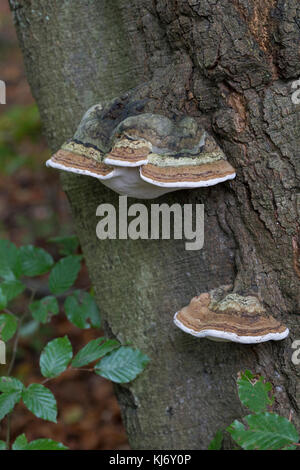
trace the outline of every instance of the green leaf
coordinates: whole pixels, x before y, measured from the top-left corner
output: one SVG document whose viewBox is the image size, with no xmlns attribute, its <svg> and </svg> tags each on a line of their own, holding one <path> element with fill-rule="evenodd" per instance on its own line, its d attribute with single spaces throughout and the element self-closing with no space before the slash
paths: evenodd
<svg viewBox="0 0 300 470">
<path fill-rule="evenodd" d="M 79 351 L 75 357 L 72 362 L 72 367 L 81 367 L 86 365 L 104 356 L 120 346 L 119 342 L 115 340 L 105 340 L 105 338 L 98 338 L 91 341 L 84 347 Z"/>
<path fill-rule="evenodd" d="M 15 405 L 20 401 L 21 397 L 21 392 L 11 392 L 9 393 L 4 393 L 0 395 L 0 420 L 1 420 L 10 412 L 11 412 Z"/>
<path fill-rule="evenodd" d="M 44 377 L 50 378 L 55 377 L 61 374 L 67 367 L 72 358 L 72 347 L 70 342 L 67 336 L 55 339 L 49 342 L 45 347 L 42 352 L 40 359 L 40 366 L 41 372 Z"/>
<path fill-rule="evenodd" d="M 32 314 L 33 318 L 39 322 L 44 323 L 46 323 L 49 318 L 49 314 L 55 315 L 59 313 L 59 306 L 57 300 L 54 296 L 47 296 L 40 300 L 35 301 L 33 302 L 29 305 L 29 309 Z"/>
<path fill-rule="evenodd" d="M 15 316 L 11 314 L 0 314 L 0 338 L 5 342 L 6 342 L 11 339 L 14 335 L 17 329 L 17 324 L 18 326 L 17 320 Z"/>
<path fill-rule="evenodd" d="M 67 447 L 61 443 L 53 440 L 44 438 L 45 439 L 38 439 L 29 443 L 28 444 L 23 450 L 27 450 L 31 451 L 38 450 L 68 450 L 68 447 Z"/>
<path fill-rule="evenodd" d="M 17 437 L 12 447 L 13 450 L 67 450 L 68 448 L 61 443 L 55 441 L 50 439 L 38 439 L 29 443 L 28 442 L 26 438 L 25 434 L 22 434 Z"/>
<path fill-rule="evenodd" d="M 22 270 L 23 275 L 31 277 L 41 275 L 47 273 L 53 265 L 54 263 L 53 259 L 51 255 L 41 248 L 30 245 L 20 247 L 20 255 Z"/>
<path fill-rule="evenodd" d="M 5 281 L 0 284 L 0 289 L 7 300 L 7 302 L 9 302 L 19 295 L 25 290 L 25 286 L 21 281 L 17 280 L 8 280 L 10 281 Z"/>
<path fill-rule="evenodd" d="M 23 390 L 22 397 L 24 403 L 31 412 L 36 416 L 43 419 L 53 422 L 57 423 L 57 407 L 55 398 L 51 391 L 47 388 L 40 384 L 31 384 L 27 389 Z"/>
<path fill-rule="evenodd" d="M 6 296 L 1 288 L 1 285 L 0 288 L 0 310 L 5 309 L 7 307 L 8 301 L 7 297 Z"/>
<path fill-rule="evenodd" d="M 82 309 L 79 303 L 80 293 L 79 291 L 75 291 L 72 295 L 68 296 L 64 304 L 64 307 L 68 320 L 76 326 L 82 329 L 89 328 L 89 324 L 86 320 L 86 310 Z"/>
<path fill-rule="evenodd" d="M 86 292 L 83 296 L 82 303 L 82 308 L 86 313 L 87 318 L 90 322 L 92 327 L 96 328 L 100 328 L 101 326 L 101 319 L 99 310 L 93 295 L 89 294 L 91 293 Z"/>
<path fill-rule="evenodd" d="M 75 235 L 71 235 L 73 236 L 61 236 L 50 238 L 48 241 L 52 243 L 55 243 L 62 246 L 60 250 L 60 254 L 64 256 L 75 254 L 79 245 L 79 240 L 77 236 Z"/>
<path fill-rule="evenodd" d="M 6 450 L 6 443 L 4 441 L 0 440 L 0 451 L 5 450 Z"/>
<path fill-rule="evenodd" d="M 27 439 L 25 435 L 26 434 L 20 434 L 15 440 L 12 446 L 12 450 L 25 450 L 26 447 L 28 443 Z"/>
<path fill-rule="evenodd" d="M 41 128 L 41 124 L 38 110 L 36 104 L 32 105 L 28 105 L 24 106 L 16 105 L 12 106 L 11 108 L 1 115 L 1 125 L 0 127 L 2 131 L 5 130 L 4 138 L 4 142 L 20 142 L 24 137 L 28 138 L 30 136 L 31 140 L 35 138 L 40 136 Z"/>
<path fill-rule="evenodd" d="M 283 449 L 288 446 L 290 450 L 295 449 L 295 446 L 291 445 L 299 442 L 299 435 L 293 424 L 285 418 L 276 414 L 266 412 L 246 416 L 245 421 L 248 426 L 248 430 L 243 424 L 236 420 L 227 428 L 227 430 L 238 445 L 247 450 L 276 450 Z"/>
<path fill-rule="evenodd" d="M 264 383 L 264 378 L 262 377 L 256 378 L 250 371 L 246 370 L 245 373 L 242 373 L 241 378 L 237 381 L 238 387 L 238 391 L 239 397 L 243 405 L 247 406 L 251 411 L 256 412 L 261 412 L 267 410 L 267 406 L 272 404 L 273 400 L 273 397 L 269 398 L 269 394 L 272 389 L 272 386 L 270 382 Z"/>
<path fill-rule="evenodd" d="M 105 356 L 95 367 L 95 373 L 112 381 L 118 383 L 126 383 L 131 381 L 137 377 L 143 370 L 150 360 L 147 356 L 140 351 L 127 346 L 123 346 L 118 349 Z"/>
<path fill-rule="evenodd" d="M 50 291 L 54 294 L 60 294 L 68 290 L 74 283 L 77 277 L 81 267 L 81 256 L 70 256 L 61 259 L 53 268 L 50 274 L 49 279 L 49 285 Z"/>
<path fill-rule="evenodd" d="M 0 392 L 2 392 L 0 396 L 0 420 L 4 418 L 14 407 L 20 400 L 21 398 L 23 388 L 23 384 L 18 380 L 10 377 L 6 377 L 2 376 L 0 379 Z"/>
<path fill-rule="evenodd" d="M 90 328 L 89 319 L 92 325 L 93 326 L 100 327 L 101 324 L 99 311 L 94 299 L 89 293 L 83 293 L 79 290 L 75 290 L 65 301 L 64 306 L 68 320 L 72 323 L 79 328 Z"/>
<path fill-rule="evenodd" d="M 0 379 L 0 392 L 5 393 L 18 392 L 19 390 L 21 393 L 24 387 L 22 383 L 22 382 L 15 378 L 7 376 L 1 376 Z"/>
<path fill-rule="evenodd" d="M 0 277 L 6 280 L 14 280 L 21 276 L 22 272 L 18 248 L 14 244 L 7 240 L 2 239 L 0 242 Z"/>
<path fill-rule="evenodd" d="M 215 435 L 215 436 L 210 443 L 208 447 L 208 450 L 220 450 L 222 446 L 223 438 L 223 432 L 220 430 L 218 430 Z"/>
</svg>

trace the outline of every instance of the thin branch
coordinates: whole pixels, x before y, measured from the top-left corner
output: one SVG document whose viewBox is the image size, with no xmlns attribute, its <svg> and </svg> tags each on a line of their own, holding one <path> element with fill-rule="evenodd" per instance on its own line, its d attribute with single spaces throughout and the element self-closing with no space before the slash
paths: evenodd
<svg viewBox="0 0 300 470">
<path fill-rule="evenodd" d="M 15 336 L 14 342 L 13 344 L 13 348 L 11 360 L 8 367 L 7 376 L 10 376 L 13 369 L 16 357 L 18 345 L 20 337 L 20 332 L 21 326 L 24 320 L 27 315 L 27 311 L 19 318 L 17 330 Z"/>
<path fill-rule="evenodd" d="M 43 385 L 46 383 L 59 377 L 63 374 L 69 371 L 81 371 L 94 372 L 94 369 L 92 368 L 74 368 L 70 366 L 65 370 L 58 376 L 46 378 L 40 383 Z"/>
<path fill-rule="evenodd" d="M 22 324 L 29 312 L 30 311 L 26 309 L 22 316 L 20 317 L 18 321 L 18 325 L 13 345 L 13 348 L 11 360 L 9 364 L 7 372 L 7 376 L 10 376 L 12 372 L 15 363 L 18 347 L 20 336 L 20 332 Z M 7 421 L 6 442 L 6 447 L 7 451 L 9 449 L 10 441 L 11 418 L 11 413 L 9 413 L 7 417 Z M 28 306 L 32 302 L 35 296 L 35 291 L 33 291 L 32 290 Z"/>
<path fill-rule="evenodd" d="M 8 314 L 15 316 L 13 313 L 13 311 L 12 313 L 9 309 L 5 308 L 4 307 L 3 311 Z"/>
<path fill-rule="evenodd" d="M 9 450 L 10 440 L 10 436 L 11 420 L 11 414 L 10 412 L 7 416 L 7 423 L 6 440 L 6 450 Z"/>
</svg>

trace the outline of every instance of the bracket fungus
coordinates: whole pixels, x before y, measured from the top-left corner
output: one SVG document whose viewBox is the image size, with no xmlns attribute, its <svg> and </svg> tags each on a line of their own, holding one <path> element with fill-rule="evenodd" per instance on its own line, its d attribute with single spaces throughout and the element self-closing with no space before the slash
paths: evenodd
<svg viewBox="0 0 300 470">
<path fill-rule="evenodd" d="M 94 177 L 119 194 L 142 199 L 150 199 L 175 190 L 211 186 L 233 178 L 236 174 L 234 169 L 228 162 L 223 152 L 213 138 L 190 117 L 185 116 L 178 120 L 172 120 L 165 116 L 148 112 L 140 113 L 136 110 L 131 111 L 133 115 L 116 110 L 116 102 L 104 108 L 100 105 L 92 106 L 84 116 L 73 138 L 64 144 L 58 152 L 49 159 L 46 165 L 61 170 Z"/>
<path fill-rule="evenodd" d="M 219 288 L 195 297 L 191 300 L 190 304 L 179 311 L 175 314 L 174 319 L 175 325 L 185 332 L 197 337 L 204 337 L 216 341 L 228 341 L 246 344 L 254 344 L 272 340 L 282 340 L 288 336 L 289 330 L 277 320 L 268 314 L 263 306 L 255 296 L 242 296 L 235 293 L 231 293 L 224 296 L 225 289 Z"/>
</svg>

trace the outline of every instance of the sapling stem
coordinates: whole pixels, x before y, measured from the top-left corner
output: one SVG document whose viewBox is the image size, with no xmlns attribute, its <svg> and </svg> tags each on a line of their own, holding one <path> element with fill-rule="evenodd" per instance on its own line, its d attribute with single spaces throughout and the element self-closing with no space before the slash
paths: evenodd
<svg viewBox="0 0 300 470">
<path fill-rule="evenodd" d="M 8 368 L 7 372 L 7 376 L 10 376 L 12 372 L 15 363 L 18 346 L 20 337 L 20 332 L 22 324 L 26 317 L 29 313 L 28 307 L 23 314 L 18 320 L 18 325 L 14 340 L 13 347 L 12 355 Z M 10 449 L 9 448 L 10 442 L 11 418 L 11 414 L 10 412 L 7 416 L 7 420 L 6 443 L 6 450 Z M 30 303 L 34 300 L 35 295 L 35 291 L 33 290 L 32 289 L 29 302 L 27 307 L 31 304 Z M 8 313 L 12 314 L 12 312 L 11 312 L 6 309 Z"/>
</svg>

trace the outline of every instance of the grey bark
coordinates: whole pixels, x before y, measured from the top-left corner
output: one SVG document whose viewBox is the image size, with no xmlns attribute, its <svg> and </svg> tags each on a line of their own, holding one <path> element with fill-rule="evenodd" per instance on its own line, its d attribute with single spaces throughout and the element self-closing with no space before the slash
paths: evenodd
<svg viewBox="0 0 300 470">
<path fill-rule="evenodd" d="M 124 0 L 34 0 L 22 1 L 10 0 L 30 84 L 39 107 L 50 148 L 54 151 L 74 132 L 84 111 L 93 104 L 115 97 L 145 82 L 149 94 L 157 103 L 157 110 L 167 114 L 189 114 L 203 124 L 216 138 L 237 171 L 237 180 L 208 189 L 181 191 L 162 198 L 157 202 L 205 203 L 205 246 L 200 252 L 186 251 L 182 241 L 115 240 L 99 241 L 96 237 L 96 207 L 103 202 L 118 204 L 117 196 L 90 177 L 63 176 L 63 184 L 70 201 L 76 229 L 80 239 L 107 331 L 122 342 L 129 341 L 151 357 L 151 363 L 143 374 L 131 384 L 116 389 L 131 446 L 136 449 L 205 449 L 218 428 L 223 428 L 244 414 L 238 400 L 235 382 L 238 371 L 247 368 L 263 375 L 273 383 L 276 400 L 274 409 L 287 417 L 293 411 L 294 423 L 300 428 L 299 400 L 300 384 L 300 368 L 291 362 L 291 342 L 300 337 L 299 320 L 300 298 L 299 222 L 300 206 L 299 106 L 291 102 L 291 83 L 300 76 L 300 9 L 297 0 L 134 0 L 129 3 Z M 276 318 L 282 319 L 292 332 L 286 341 L 263 343 L 255 346 L 197 340 L 172 326 L 172 315 L 198 293 L 232 282 L 240 294 L 257 294 Z"/>
</svg>

